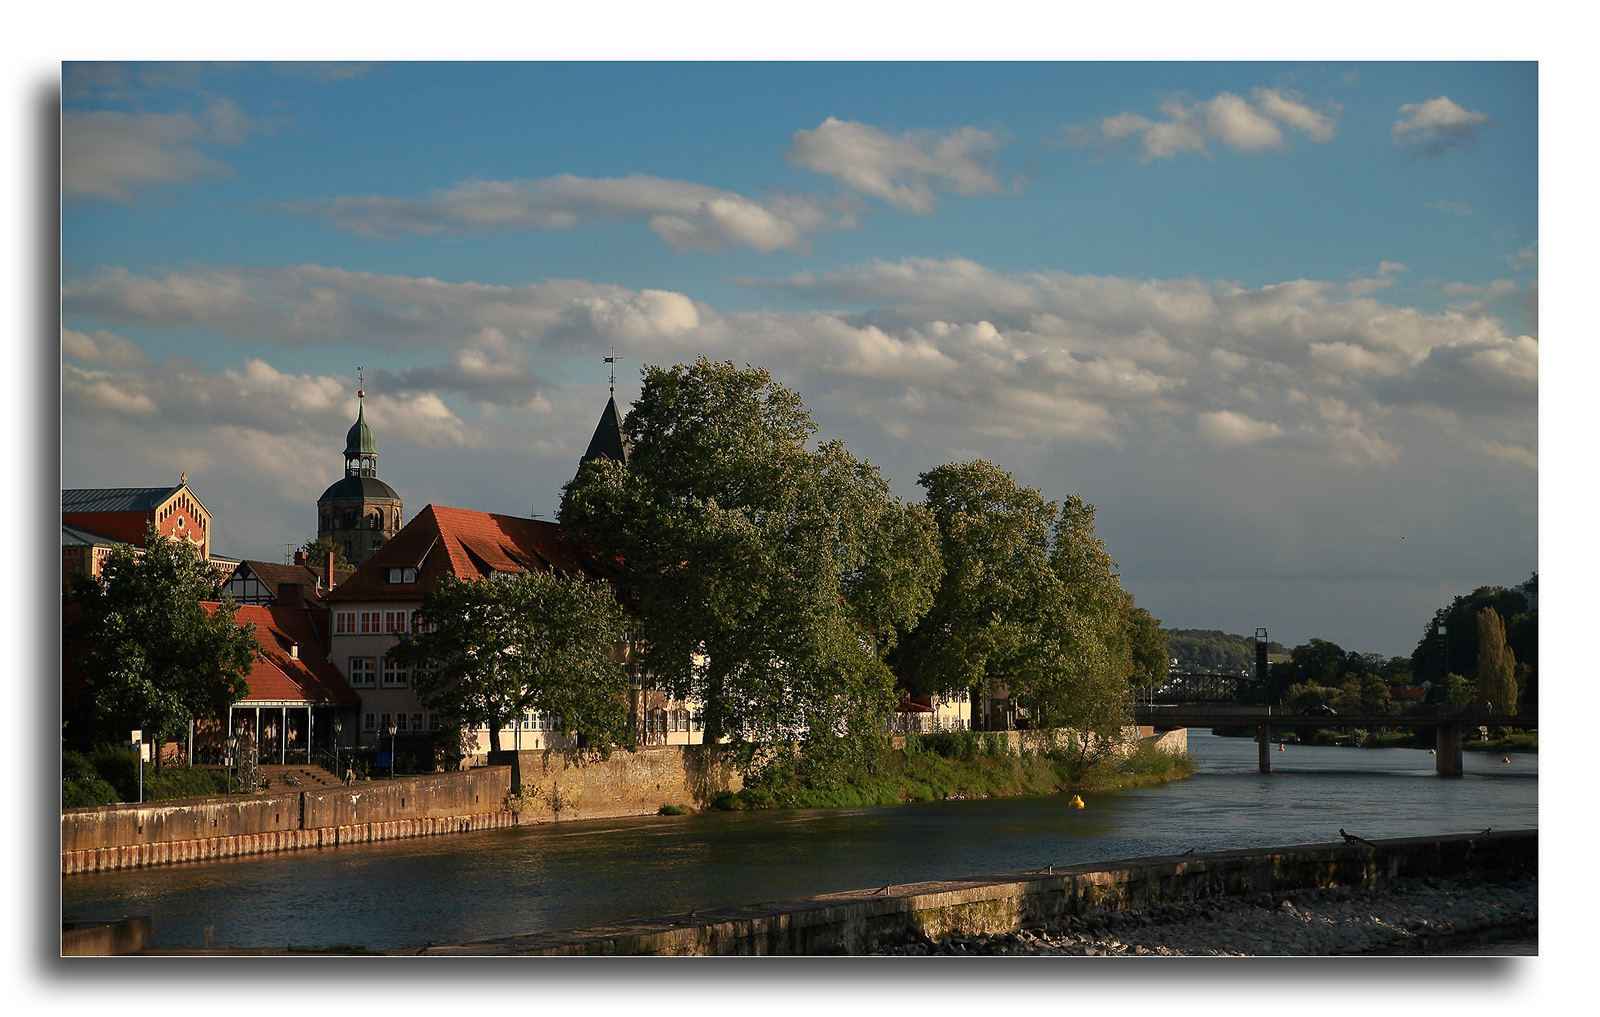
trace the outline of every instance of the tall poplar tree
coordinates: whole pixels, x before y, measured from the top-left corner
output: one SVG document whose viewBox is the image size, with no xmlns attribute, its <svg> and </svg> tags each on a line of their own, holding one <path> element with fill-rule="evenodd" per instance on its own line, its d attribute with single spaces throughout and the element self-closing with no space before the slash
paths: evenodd
<svg viewBox="0 0 1600 1017">
<path fill-rule="evenodd" d="M 1491 607 L 1477 613 L 1477 630 L 1479 639 L 1476 680 L 1478 691 L 1483 699 L 1494 704 L 1496 709 L 1509 713 L 1516 712 L 1519 693 L 1514 655 L 1506 642 L 1504 623 L 1499 613 Z"/>
</svg>

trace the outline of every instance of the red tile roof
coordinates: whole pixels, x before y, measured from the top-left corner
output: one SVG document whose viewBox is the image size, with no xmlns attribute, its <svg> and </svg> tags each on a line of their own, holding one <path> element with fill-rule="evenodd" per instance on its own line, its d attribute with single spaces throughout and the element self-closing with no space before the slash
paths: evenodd
<svg viewBox="0 0 1600 1017">
<path fill-rule="evenodd" d="M 417 601 L 449 575 L 464 578 L 485 578 L 496 572 L 553 571 L 600 577 L 607 574 L 596 557 L 565 539 L 558 523 L 429 504 L 350 578 L 337 586 L 327 598 L 334 603 L 354 601 Z M 390 568 L 415 568 L 418 576 L 416 584 L 390 584 Z"/>
<path fill-rule="evenodd" d="M 238 606 L 235 620 L 237 624 L 253 623 L 264 655 L 257 660 L 247 676 L 250 691 L 239 705 L 255 703 L 358 703 L 359 697 L 327 658 L 328 637 L 325 611 L 255 605 Z M 201 607 L 213 613 L 221 605 L 206 601 Z M 298 659 L 290 658 L 290 646 L 298 646 Z"/>
</svg>

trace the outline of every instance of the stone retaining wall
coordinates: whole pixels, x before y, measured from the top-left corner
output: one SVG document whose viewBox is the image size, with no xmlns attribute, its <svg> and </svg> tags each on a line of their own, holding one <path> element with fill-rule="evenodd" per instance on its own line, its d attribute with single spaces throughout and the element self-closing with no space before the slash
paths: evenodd
<svg viewBox="0 0 1600 1017">
<path fill-rule="evenodd" d="M 613 752 L 607 760 L 590 751 L 524 750 L 521 754 L 522 783 L 531 793 L 520 819 L 524 824 L 656 814 L 664 804 L 691 809 L 705 808 L 718 791 L 743 789 L 742 779 L 729 763 L 727 753 L 711 745 L 650 747 L 631 752 Z"/>
<path fill-rule="evenodd" d="M 347 787 L 307 789 L 239 797 L 183 800 L 62 810 L 61 816 L 62 875 L 382 840 L 515 826 L 517 817 L 503 810 L 510 772 L 508 767 L 489 767 L 451 773 L 425 775 L 380 782 L 366 781 Z"/>
<path fill-rule="evenodd" d="M 1336 886 L 1381 888 L 1398 879 L 1478 871 L 1536 876 L 1538 864 L 1537 830 L 1472 835 L 1409 838 L 1352 844 L 1330 844 L 1159 857 L 1065 867 L 1053 872 L 1000 875 L 895 886 L 615 924 L 596 929 L 534 934 L 429 948 L 423 952 L 436 955 L 594 955 L 607 954 L 716 955 L 795 955 L 862 954 L 924 936 L 931 939 L 1011 932 L 1077 915 L 1267 891 Z"/>
</svg>

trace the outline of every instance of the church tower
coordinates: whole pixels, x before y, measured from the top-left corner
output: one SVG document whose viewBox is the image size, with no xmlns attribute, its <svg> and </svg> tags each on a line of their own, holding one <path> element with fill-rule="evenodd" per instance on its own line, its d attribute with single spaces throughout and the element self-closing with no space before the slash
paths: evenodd
<svg viewBox="0 0 1600 1017">
<path fill-rule="evenodd" d="M 375 474 L 377 454 L 373 430 L 364 417 L 364 390 L 358 390 L 358 419 L 347 433 L 344 477 L 326 490 L 318 500 L 318 540 L 329 539 L 340 549 L 353 567 L 359 568 L 390 538 L 400 530 L 403 504 L 398 494 Z"/>
<path fill-rule="evenodd" d="M 610 397 L 594 432 L 586 452 L 580 460 L 580 467 L 592 459 L 605 458 L 627 465 L 629 450 L 623 431 L 623 419 L 615 401 L 615 361 L 622 359 L 614 355 L 605 359 L 605 363 L 612 365 Z"/>
</svg>

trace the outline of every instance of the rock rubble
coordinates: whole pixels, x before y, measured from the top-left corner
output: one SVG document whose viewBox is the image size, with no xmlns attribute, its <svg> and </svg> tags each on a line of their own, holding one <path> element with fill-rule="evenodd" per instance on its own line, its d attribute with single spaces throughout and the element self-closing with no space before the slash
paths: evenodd
<svg viewBox="0 0 1600 1017">
<path fill-rule="evenodd" d="M 1496 938 L 1535 936 L 1537 928 L 1537 884 L 1535 879 L 1499 880 L 1461 877 L 1399 880 L 1381 891 L 1347 887 L 1253 894 L 1114 913 L 1073 916 L 1045 926 L 1012 933 L 952 937 L 940 943 L 920 937 L 880 952 L 899 955 L 1225 956 L 1305 956 L 1438 953 L 1493 953 L 1480 944 Z"/>
</svg>

